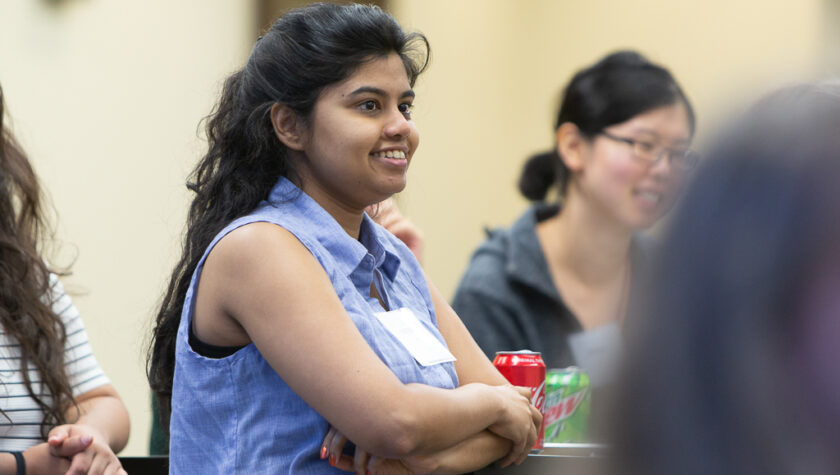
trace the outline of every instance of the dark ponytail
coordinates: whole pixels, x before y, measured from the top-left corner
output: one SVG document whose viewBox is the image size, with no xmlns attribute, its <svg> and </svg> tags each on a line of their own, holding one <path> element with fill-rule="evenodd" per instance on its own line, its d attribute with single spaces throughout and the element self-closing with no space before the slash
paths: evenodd
<svg viewBox="0 0 840 475">
<path fill-rule="evenodd" d="M 565 166 L 561 169 L 559 165 L 561 162 L 556 152 L 552 151 L 537 154 L 529 158 L 526 162 L 522 172 L 518 183 L 518 187 L 522 195 L 530 201 L 541 201 L 545 199 L 548 191 L 555 182 L 564 180 L 557 175 L 565 172 Z"/>
<path fill-rule="evenodd" d="M 687 108 L 690 132 L 694 133 L 695 119 L 693 109 L 687 97 L 668 70 L 651 62 L 639 53 L 632 51 L 620 51 L 608 55 L 593 65 L 576 73 L 565 89 L 555 125 L 555 130 L 565 123 L 575 124 L 585 138 L 592 138 L 609 126 L 624 122 L 642 113 L 681 101 Z M 563 195 L 570 173 L 555 151 L 532 156 L 523 169 L 519 187 L 523 195 L 530 200 L 542 200 L 555 182 Z M 544 162 L 549 154 L 555 156 L 556 163 L 550 172 L 553 176 L 536 176 L 549 170 Z M 542 186 L 549 178 L 553 180 L 546 186 Z"/>
</svg>

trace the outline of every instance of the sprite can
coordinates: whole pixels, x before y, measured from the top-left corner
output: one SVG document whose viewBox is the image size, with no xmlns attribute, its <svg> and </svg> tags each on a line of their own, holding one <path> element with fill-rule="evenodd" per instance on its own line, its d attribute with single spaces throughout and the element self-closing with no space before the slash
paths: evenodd
<svg viewBox="0 0 840 475">
<path fill-rule="evenodd" d="M 588 375 L 575 366 L 563 369 L 549 369 L 546 374 L 546 394 L 544 419 L 543 423 L 545 428 L 545 442 L 554 443 L 578 443 L 587 441 L 588 420 L 590 412 L 590 405 L 591 391 Z"/>
</svg>

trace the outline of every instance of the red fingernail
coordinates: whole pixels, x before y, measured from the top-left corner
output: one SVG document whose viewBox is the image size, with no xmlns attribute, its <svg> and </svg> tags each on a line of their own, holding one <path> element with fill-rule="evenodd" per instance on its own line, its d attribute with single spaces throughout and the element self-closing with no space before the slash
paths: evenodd
<svg viewBox="0 0 840 475">
<path fill-rule="evenodd" d="M 327 453 L 327 448 L 326 446 L 322 446 L 320 453 L 320 459 L 326 459 L 327 457 L 328 451 Z"/>
<path fill-rule="evenodd" d="M 336 462 L 336 458 L 335 455 L 331 455 L 333 454 L 329 455 L 329 462 L 331 466 L 335 466 Z"/>
</svg>

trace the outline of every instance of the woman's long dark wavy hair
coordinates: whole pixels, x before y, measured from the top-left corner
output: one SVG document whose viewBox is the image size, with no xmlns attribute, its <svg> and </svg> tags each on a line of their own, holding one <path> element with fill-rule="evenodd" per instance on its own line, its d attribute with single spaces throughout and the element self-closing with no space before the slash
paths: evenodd
<svg viewBox="0 0 840 475">
<path fill-rule="evenodd" d="M 66 422 L 63 412 L 75 402 L 65 369 L 64 354 L 66 331 L 61 319 L 51 308 L 50 272 L 41 256 L 42 248 L 50 234 L 44 215 L 44 207 L 39 182 L 24 152 L 3 122 L 5 113 L 3 93 L 0 87 L 0 211 L 0 323 L 5 333 L 20 344 L 20 370 L 26 390 L 44 414 L 41 424 L 41 436 L 45 441 L 50 428 Z M 41 389 L 35 392 L 29 372 L 31 368 L 37 369 Z"/>
<path fill-rule="evenodd" d="M 186 293 L 196 266 L 212 239 L 231 221 L 250 212 L 265 198 L 280 176 L 296 178 L 287 156 L 287 150 L 276 136 L 270 118 L 270 109 L 275 102 L 285 104 L 306 121 L 324 88 L 347 78 L 365 62 L 396 52 L 402 58 L 411 86 L 429 62 L 429 46 L 424 35 L 417 33 L 406 34 L 392 17 L 375 6 L 318 3 L 294 10 L 284 15 L 257 41 L 245 66 L 225 80 L 220 100 L 205 126 L 210 147 L 193 172 L 187 187 L 196 194 L 189 209 L 186 234 L 181 257 L 174 270 L 157 315 L 147 360 L 147 370 L 151 388 L 159 400 L 162 426 L 168 431 L 175 360 L 175 343 Z"/>
<path fill-rule="evenodd" d="M 693 136 L 695 125 L 695 116 L 689 100 L 669 71 L 663 67 L 653 63 L 636 51 L 619 51 L 606 56 L 594 64 L 577 72 L 565 88 L 555 124 L 555 130 L 565 123 L 574 123 L 584 137 L 591 139 L 607 127 L 624 122 L 642 113 L 679 102 L 685 105 L 688 115 L 690 131 Z M 543 200 L 551 187 L 557 183 L 561 195 L 565 193 L 565 187 L 569 177 L 569 173 L 564 163 L 557 154 L 556 146 L 553 150 L 531 156 L 523 168 L 519 182 L 519 189 L 523 196 L 532 201 Z"/>
</svg>

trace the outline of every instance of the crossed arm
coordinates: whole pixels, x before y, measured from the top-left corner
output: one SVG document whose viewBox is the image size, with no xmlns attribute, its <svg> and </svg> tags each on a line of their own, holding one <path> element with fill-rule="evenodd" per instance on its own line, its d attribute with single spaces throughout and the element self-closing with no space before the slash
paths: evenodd
<svg viewBox="0 0 840 475">
<path fill-rule="evenodd" d="M 483 434 L 480 441 L 498 443 L 500 456 L 509 453 L 512 460 L 524 458 L 536 436 L 534 417 L 528 398 L 505 382 L 476 347 L 470 352 L 464 344 L 471 342 L 463 326 L 451 319 L 455 315 L 439 315 L 441 329 L 459 361 L 456 366 L 463 383 L 459 388 L 448 390 L 420 384 L 403 384 L 372 350 L 348 316 L 325 271 L 310 252 L 289 232 L 273 224 L 253 223 L 233 231 L 220 241 L 207 258 L 197 294 L 195 330 L 202 341 L 222 346 L 242 345 L 252 341 L 274 369 L 295 392 L 337 429 L 373 456 L 389 459 L 406 459 L 434 454 L 449 449 L 486 430 L 501 437 L 500 441 Z M 308 353 L 317 348 L 319 356 L 318 376 L 314 378 Z"/>
<path fill-rule="evenodd" d="M 451 446 L 435 452 L 417 456 L 407 457 L 401 460 L 389 460 L 371 456 L 357 445 L 356 455 L 352 458 L 345 456 L 336 458 L 335 463 L 340 469 L 362 473 L 369 472 L 376 473 L 410 473 L 456 474 L 474 471 L 500 459 L 501 466 L 520 462 L 525 458 L 520 454 L 519 458 L 512 457 L 510 441 L 484 429 Z M 439 328 L 450 350 L 457 358 L 455 365 L 461 384 L 481 383 L 500 386 L 510 385 L 493 366 L 472 338 L 461 321 L 436 288 L 430 282 L 429 286 L 438 319 Z M 328 454 L 340 454 L 346 438 L 333 428 L 325 439 Z M 535 427 L 539 427 L 541 419 L 534 408 Z M 528 390 L 524 390 L 523 394 L 528 394 Z"/>
</svg>

